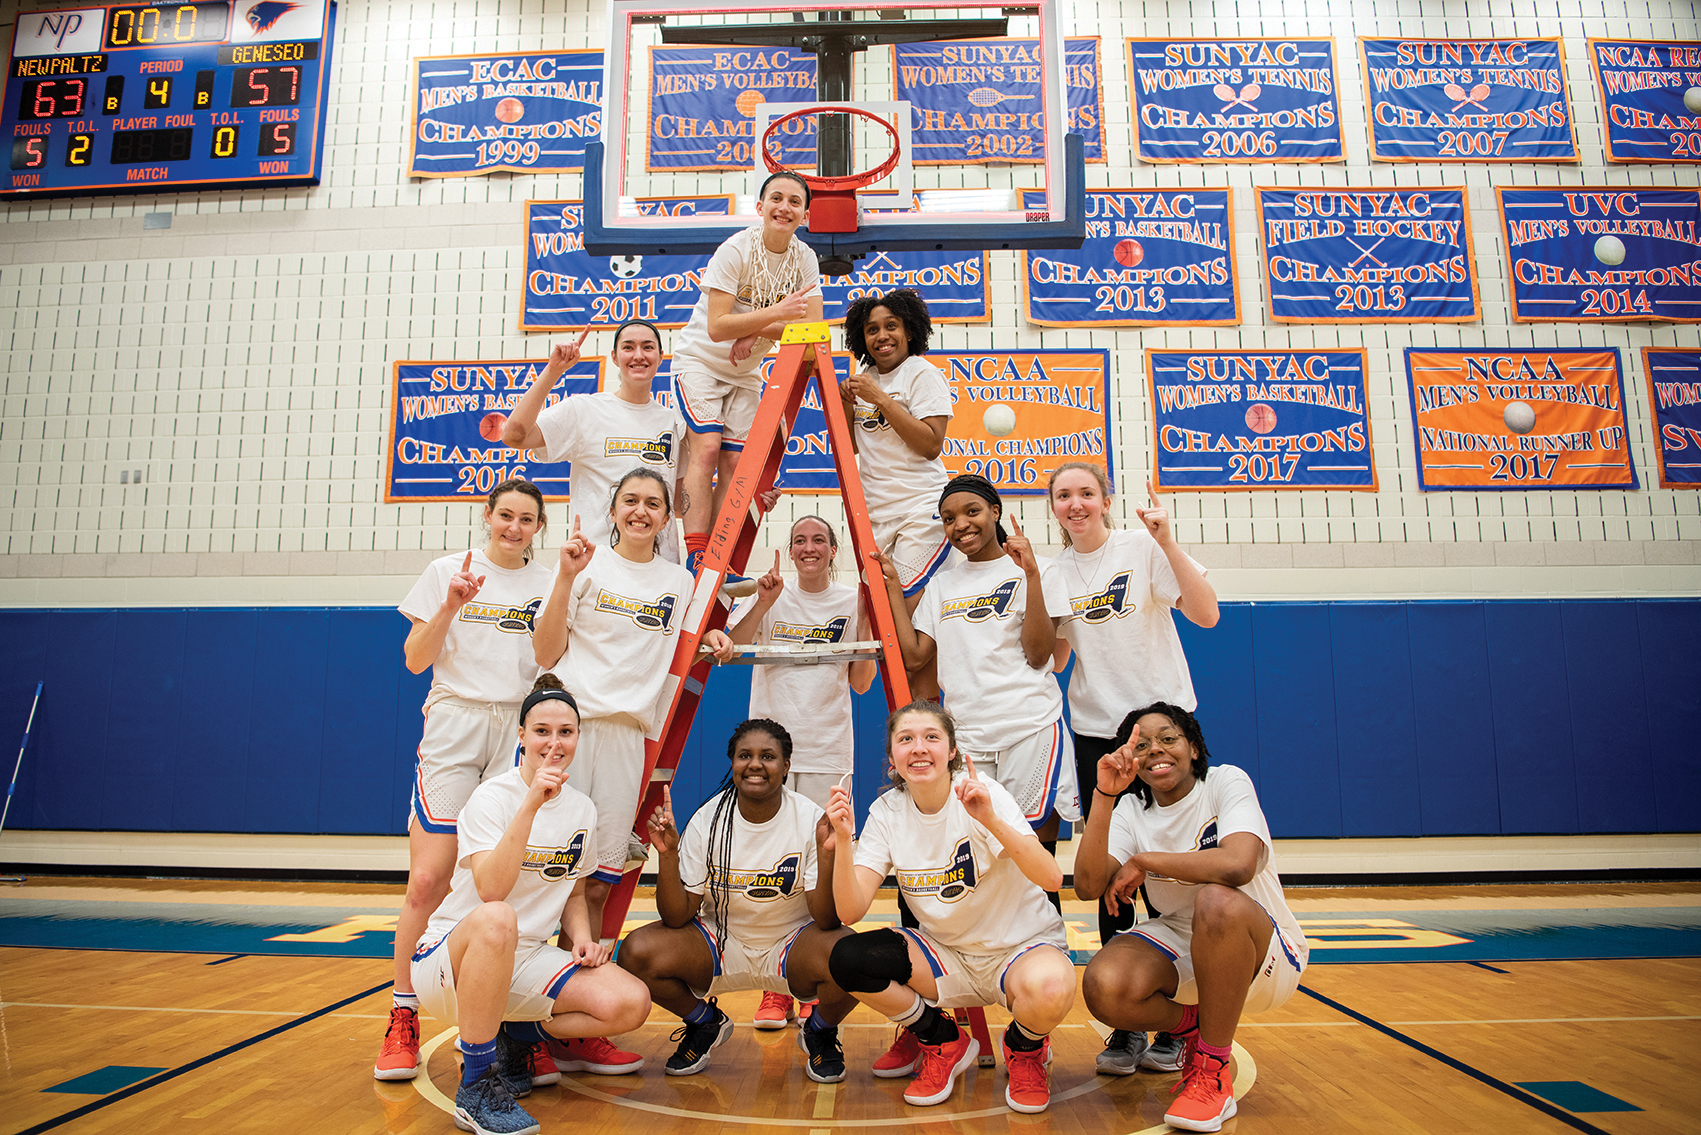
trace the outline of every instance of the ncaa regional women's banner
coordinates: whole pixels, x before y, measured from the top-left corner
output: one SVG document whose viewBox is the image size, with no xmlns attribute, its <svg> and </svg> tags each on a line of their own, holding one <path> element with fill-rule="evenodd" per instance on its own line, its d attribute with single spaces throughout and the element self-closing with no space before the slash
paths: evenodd
<svg viewBox="0 0 1701 1135">
<path fill-rule="evenodd" d="M 1701 488 L 1701 351 L 1644 348 L 1641 355 L 1655 421 L 1660 487 L 1665 488 Z"/>
<path fill-rule="evenodd" d="M 599 135 L 601 120 L 603 56 L 601 52 L 545 52 L 520 54 L 425 57 L 414 60 L 414 92 L 409 177 L 455 177 L 502 171 L 529 173 L 563 173 L 582 169 L 585 140 Z"/>
<path fill-rule="evenodd" d="M 1589 39 L 1589 55 L 1605 118 L 1607 159 L 1612 162 L 1701 163 L 1701 42 Z"/>
<path fill-rule="evenodd" d="M 754 159 L 754 110 L 764 102 L 816 102 L 816 57 L 783 47 L 704 46 L 700 47 L 651 47 L 650 102 L 646 157 L 646 171 L 751 171 Z M 782 148 L 779 156 L 786 165 L 813 166 L 816 153 L 813 119 L 801 119 L 781 127 Z"/>
</svg>

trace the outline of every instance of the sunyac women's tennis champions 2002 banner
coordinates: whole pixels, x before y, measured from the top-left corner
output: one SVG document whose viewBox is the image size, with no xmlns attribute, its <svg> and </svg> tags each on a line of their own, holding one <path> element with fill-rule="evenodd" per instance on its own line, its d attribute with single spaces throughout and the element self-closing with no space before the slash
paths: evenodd
<svg viewBox="0 0 1701 1135">
<path fill-rule="evenodd" d="M 1495 162 L 1578 161 L 1561 39 L 1419 40 L 1360 37 L 1373 159 L 1391 162 L 1491 161 Z"/>
<path fill-rule="evenodd" d="M 1690 93 L 1701 89 L 1701 42 L 1589 39 L 1589 55 L 1606 121 L 1606 155 L 1611 162 L 1701 163 L 1701 96 Z"/>
<path fill-rule="evenodd" d="M 1086 239 L 1080 249 L 1022 251 L 1025 315 L 1030 322 L 1045 326 L 1199 326 L 1239 324 L 1240 320 L 1234 252 L 1231 189 L 1144 190 L 1131 188 L 1088 191 L 1086 198 Z M 1027 208 L 1043 207 L 1044 194 L 1029 190 L 1024 199 Z"/>
<path fill-rule="evenodd" d="M 1363 351 L 1240 351 L 1178 352 L 1147 349 L 1146 361 L 1154 418 L 1154 486 L 1160 489 L 1376 489 L 1376 479 L 1364 387 L 1365 355 Z"/>
<path fill-rule="evenodd" d="M 1643 348 L 1642 355 L 1645 375 L 1655 422 L 1660 484 L 1661 488 L 1701 488 L 1701 351 Z"/>
<path fill-rule="evenodd" d="M 817 57 L 784 47 L 704 46 L 700 47 L 651 47 L 650 102 L 646 157 L 646 171 L 751 171 L 755 156 L 754 112 L 763 102 L 816 103 Z M 816 154 L 814 118 L 804 118 L 779 126 L 780 152 L 775 154 L 784 164 L 813 166 Z"/>
<path fill-rule="evenodd" d="M 546 52 L 517 54 L 426 57 L 414 59 L 414 113 L 409 175 L 415 177 L 469 176 L 501 170 L 528 173 L 563 173 L 582 169 L 585 140 L 598 137 L 601 127 L 603 56 L 601 52 Z"/>
<path fill-rule="evenodd" d="M 1344 161 L 1333 38 L 1312 39 L 1128 40 L 1138 158 L 1149 163 L 1304 163 Z"/>
<path fill-rule="evenodd" d="M 1441 350 L 1406 348 L 1405 357 L 1414 418 L 1417 428 L 1419 485 L 1423 490 L 1462 489 L 1636 488 L 1637 482 L 1628 447 L 1619 356 L 1616 349 L 1570 350 L 1479 349 Z"/>
<path fill-rule="evenodd" d="M 1466 193 L 1462 186 L 1407 190 L 1368 187 L 1306 190 L 1258 188 L 1257 195 L 1271 317 L 1276 323 L 1469 322 L 1480 318 Z"/>
</svg>

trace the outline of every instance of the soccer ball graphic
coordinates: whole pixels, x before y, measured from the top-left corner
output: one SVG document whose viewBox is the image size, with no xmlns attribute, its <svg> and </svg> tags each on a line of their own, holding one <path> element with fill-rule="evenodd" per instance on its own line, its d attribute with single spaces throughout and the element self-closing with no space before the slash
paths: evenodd
<svg viewBox="0 0 1701 1135">
<path fill-rule="evenodd" d="M 638 275 L 642 269 L 642 256 L 627 255 L 610 257 L 610 270 L 614 276 L 624 279 L 632 278 Z"/>
</svg>

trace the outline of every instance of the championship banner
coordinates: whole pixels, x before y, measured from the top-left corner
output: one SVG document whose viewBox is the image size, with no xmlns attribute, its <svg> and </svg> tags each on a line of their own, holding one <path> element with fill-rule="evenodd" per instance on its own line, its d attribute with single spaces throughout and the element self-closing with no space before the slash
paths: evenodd
<svg viewBox="0 0 1701 1135">
<path fill-rule="evenodd" d="M 505 446 L 500 439 L 507 415 L 548 361 L 546 360 L 398 361 L 393 366 L 392 408 L 386 466 L 385 503 L 470 500 L 487 495 L 496 485 L 513 476 L 534 481 L 548 500 L 568 500 L 570 463 L 529 462 L 529 453 Z M 601 359 L 580 359 L 561 376 L 548 399 L 550 406 L 573 394 L 595 392 L 600 388 Z"/>
<path fill-rule="evenodd" d="M 912 165 L 1011 163 L 1039 163 L 1044 161 L 1041 73 L 1038 38 L 989 38 L 972 40 L 901 43 L 894 45 L 894 99 L 912 103 Z M 1102 74 L 1099 37 L 1066 38 L 1064 67 L 1069 119 L 1067 132 L 1083 135 L 1086 162 L 1104 163 Z"/>
<path fill-rule="evenodd" d="M 414 91 L 409 173 L 413 177 L 459 177 L 506 171 L 525 173 L 559 173 L 582 170 L 585 139 L 600 135 L 603 61 L 602 52 L 539 52 L 518 54 L 423 57 L 414 59 Z"/>
<path fill-rule="evenodd" d="M 1605 119 L 1606 156 L 1609 162 L 1701 163 L 1701 92 L 1701 42 L 1588 39 L 1589 56 Z"/>
<path fill-rule="evenodd" d="M 1154 419 L 1154 487 L 1160 490 L 1322 489 L 1375 490 L 1377 486 L 1365 392 L 1366 355 L 1362 350 L 1326 351 L 1295 350 L 1179 352 L 1147 348 L 1146 362 Z"/>
<path fill-rule="evenodd" d="M 1600 187 L 1496 188 L 1509 263 L 1514 321 L 1616 322 L 1637 321 L 1701 322 L 1701 190 Z"/>
<path fill-rule="evenodd" d="M 1404 190 L 1369 187 L 1336 189 L 1256 189 L 1265 256 L 1265 276 L 1272 321 L 1291 323 L 1473 322 L 1481 318 L 1469 222 L 1469 211 L 1464 186 Z"/>
<path fill-rule="evenodd" d="M 1224 189 L 1147 190 L 1131 189 L 1088 190 L 1086 204 L 1086 240 L 1079 250 L 1023 250 L 1022 265 L 1025 316 L 1031 324 L 1062 327 L 1225 326 L 1240 323 L 1234 252 L 1232 190 Z M 1043 207 L 1043 193 L 1029 190 L 1024 201 L 1027 208 Z"/>
<path fill-rule="evenodd" d="M 1565 350 L 1484 348 L 1445 350 L 1406 348 L 1406 366 L 1417 439 L 1419 488 L 1425 491 L 1459 489 L 1474 490 L 1638 487 L 1626 436 L 1620 358 L 1617 349 Z"/>
<path fill-rule="evenodd" d="M 1389 162 L 1492 161 L 1504 162 L 1579 161 L 1560 39 L 1420 40 L 1360 37 L 1360 44 L 1373 160 Z"/>
<path fill-rule="evenodd" d="M 765 102 L 817 102 L 817 57 L 785 47 L 665 46 L 650 48 L 650 96 L 645 171 L 752 171 L 755 154 L 754 111 Z M 780 127 L 781 151 L 777 156 L 787 165 L 813 167 L 816 156 L 816 120 L 806 117 Z"/>
<path fill-rule="evenodd" d="M 701 275 L 709 262 L 709 256 L 591 256 L 584 251 L 581 201 L 526 201 L 526 265 L 519 327 L 523 331 L 577 330 L 591 324 L 612 326 L 630 318 L 645 319 L 661 327 L 681 327 L 687 322 L 701 290 Z M 732 198 L 725 196 L 638 199 L 639 213 L 677 215 L 730 214 Z"/>
<path fill-rule="evenodd" d="M 849 306 L 859 298 L 879 295 L 896 288 L 911 288 L 923 296 L 933 323 L 981 323 L 991 321 L 987 290 L 988 264 L 985 251 L 894 252 L 875 251 L 854 262 L 851 272 L 843 276 L 822 278 L 824 320 L 841 323 Z"/>
<path fill-rule="evenodd" d="M 1198 40 L 1128 39 L 1137 156 L 1142 162 L 1164 164 L 1235 163 L 1308 163 L 1344 161 L 1333 39 L 1233 39 Z"/>
<path fill-rule="evenodd" d="M 1701 488 L 1701 352 L 1651 348 L 1642 348 L 1643 363 L 1656 430 L 1660 488 Z"/>
</svg>

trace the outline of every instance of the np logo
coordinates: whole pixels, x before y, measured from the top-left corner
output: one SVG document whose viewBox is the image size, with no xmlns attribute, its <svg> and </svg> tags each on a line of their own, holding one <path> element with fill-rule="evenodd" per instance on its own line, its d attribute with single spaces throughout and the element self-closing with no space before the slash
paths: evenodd
<svg viewBox="0 0 1701 1135">
<path fill-rule="evenodd" d="M 678 597 L 666 594 L 653 603 L 624 596 L 600 589 L 596 609 L 600 611 L 610 611 L 630 618 L 638 625 L 644 628 L 669 633 Z"/>
<path fill-rule="evenodd" d="M 1203 828 L 1197 842 L 1197 848 L 1201 850 L 1218 847 L 1218 829 L 1217 820 L 1214 816 Z"/>
<path fill-rule="evenodd" d="M 932 895 L 947 903 L 955 902 L 974 890 L 977 884 L 976 868 L 969 839 L 965 838 L 954 847 L 951 865 L 947 868 L 900 874 L 898 880 L 902 891 L 919 896 Z"/>
<path fill-rule="evenodd" d="M 644 464 L 664 467 L 671 464 L 675 439 L 673 431 L 667 430 L 654 439 L 640 438 L 605 438 L 605 456 L 634 458 Z"/>
<path fill-rule="evenodd" d="M 1009 609 L 1019 581 L 1012 579 L 1004 582 L 987 594 L 952 600 L 943 605 L 941 618 L 961 617 L 976 622 L 992 618 L 1004 618 Z"/>
<path fill-rule="evenodd" d="M 263 0 L 249 7 L 244 17 L 254 33 L 263 33 L 271 29 L 285 14 L 298 8 L 301 5 L 283 0 Z"/>
<path fill-rule="evenodd" d="M 801 854 L 794 852 L 784 857 L 774 866 L 767 871 L 735 874 L 730 882 L 736 888 L 741 886 L 745 897 L 753 901 L 765 902 L 788 897 L 795 893 L 801 864 Z"/>
<path fill-rule="evenodd" d="M 842 642 L 848 625 L 848 617 L 838 616 L 821 626 L 776 622 L 772 630 L 772 636 L 776 641 L 797 642 Z"/>
<path fill-rule="evenodd" d="M 553 882 L 573 875 L 583 860 L 587 834 L 587 830 L 581 829 L 573 835 L 565 848 L 547 848 L 527 847 L 522 866 L 526 869 L 536 871 L 546 880 Z"/>
<path fill-rule="evenodd" d="M 1124 572 L 1114 577 L 1102 593 L 1071 600 L 1072 613 L 1089 623 L 1098 623 L 1131 613 L 1133 609 L 1126 601 L 1132 573 Z"/>
</svg>

